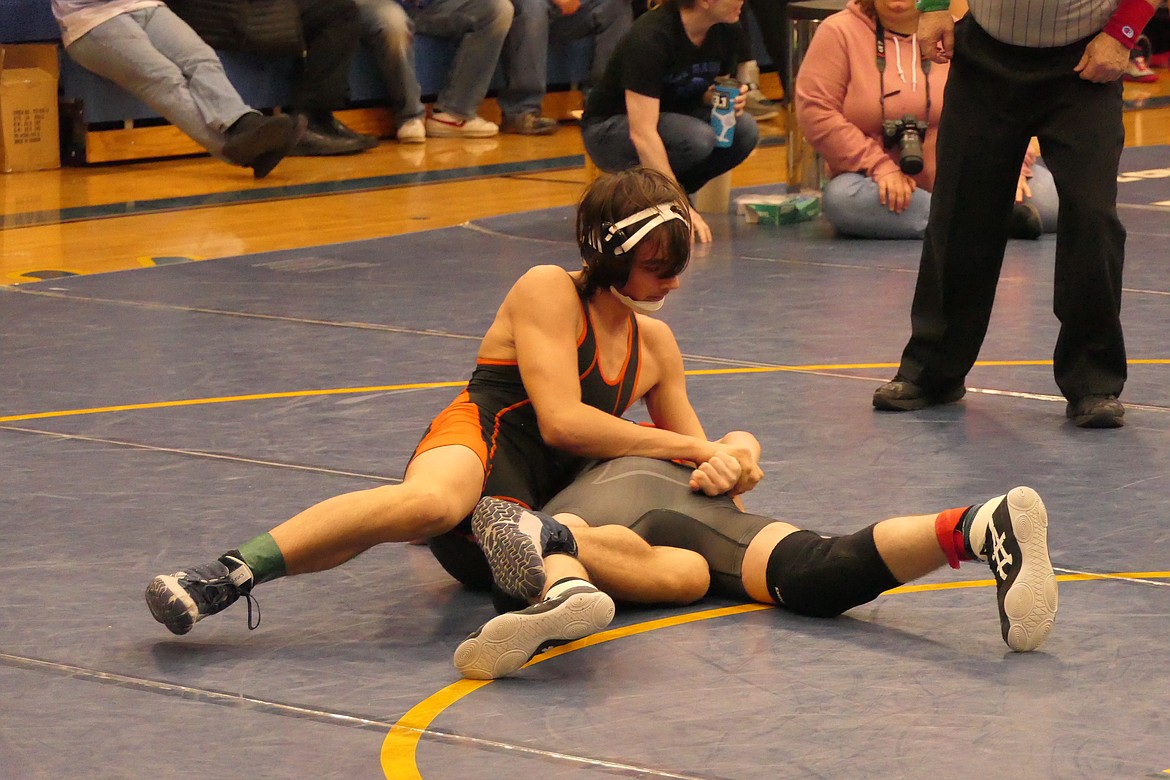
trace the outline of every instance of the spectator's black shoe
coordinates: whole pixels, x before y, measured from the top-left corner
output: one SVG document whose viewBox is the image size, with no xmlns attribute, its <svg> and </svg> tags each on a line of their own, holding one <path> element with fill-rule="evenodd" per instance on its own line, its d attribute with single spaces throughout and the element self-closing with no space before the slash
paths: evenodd
<svg viewBox="0 0 1170 780">
<path fill-rule="evenodd" d="M 251 570 L 241 561 L 226 556 L 209 564 L 189 568 L 170 575 L 158 575 L 149 584 L 145 593 L 146 602 L 154 618 L 176 635 L 187 634 L 199 620 L 222 611 L 245 595 L 249 600 L 249 629 L 259 625 L 259 614 L 254 625 L 251 618 L 252 600 L 250 594 L 253 580 Z"/>
<path fill-rule="evenodd" d="M 307 128 L 307 119 L 302 116 L 290 117 L 293 123 L 293 131 L 289 136 L 286 144 L 277 149 L 263 153 L 256 157 L 250 166 L 253 170 L 254 178 L 258 180 L 266 177 L 284 157 L 289 155 L 303 136 Z"/>
<path fill-rule="evenodd" d="M 288 116 L 278 116 L 268 117 L 256 112 L 250 112 L 239 119 L 226 131 L 222 153 L 225 158 L 237 165 L 252 168 L 256 179 L 264 178 L 291 149 L 304 131 L 305 119 Z"/>
<path fill-rule="evenodd" d="M 1013 651 L 1022 652 L 1034 650 L 1044 642 L 1053 625 L 1058 604 L 1057 582 L 1050 560 L 1047 544 L 1048 519 L 1045 507 L 1039 495 L 1030 487 L 1016 487 L 1005 496 L 989 501 L 978 509 L 972 529 L 986 527 L 986 534 L 983 540 L 972 539 L 968 541 L 977 558 L 988 563 L 996 582 L 1002 637 Z"/>
<path fill-rule="evenodd" d="M 373 148 L 379 145 L 380 141 L 377 137 L 370 135 L 359 133 L 350 128 L 331 115 L 330 114 L 329 120 L 317 128 L 325 135 L 332 135 L 357 141 L 362 144 L 364 149 L 368 149 Z"/>
<path fill-rule="evenodd" d="M 370 148 L 360 140 L 329 134 L 325 134 L 315 129 L 310 125 L 289 153 L 290 156 L 329 156 L 357 154 Z"/>
<path fill-rule="evenodd" d="M 1066 417 L 1072 420 L 1076 426 L 1084 428 L 1118 428 L 1124 425 L 1125 408 L 1115 395 L 1088 395 L 1074 401 L 1068 401 L 1066 408 Z"/>
<path fill-rule="evenodd" d="M 1009 229 L 1009 236 L 1016 239 L 1035 240 L 1040 238 L 1043 233 L 1043 227 L 1041 217 L 1037 208 L 1029 203 L 1014 203 L 1011 215 Z"/>
<path fill-rule="evenodd" d="M 942 391 L 929 391 L 909 381 L 896 378 L 880 386 L 873 394 L 873 406 L 877 409 L 887 411 L 913 411 L 936 405 L 953 403 L 963 398 L 966 392 L 965 386 L 961 383 Z"/>
<path fill-rule="evenodd" d="M 525 609 L 500 615 L 488 621 L 460 644 L 454 655 L 454 664 L 463 677 L 470 679 L 495 679 L 514 672 L 543 650 L 594 634 L 608 626 L 615 614 L 615 604 L 608 595 L 583 582 L 580 586 L 571 588 L 557 597 L 543 601 Z"/>
</svg>

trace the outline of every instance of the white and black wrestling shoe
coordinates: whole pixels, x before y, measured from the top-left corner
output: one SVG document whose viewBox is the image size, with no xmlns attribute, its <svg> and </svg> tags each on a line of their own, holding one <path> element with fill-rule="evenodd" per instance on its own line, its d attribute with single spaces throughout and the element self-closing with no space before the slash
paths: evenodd
<svg viewBox="0 0 1170 780">
<path fill-rule="evenodd" d="M 549 591 L 550 597 L 525 609 L 500 615 L 490 620 L 470 635 L 458 647 L 452 660 L 464 678 L 482 680 L 495 679 L 513 673 L 542 651 L 594 634 L 608 626 L 615 614 L 615 605 L 610 597 L 583 580 L 571 579 L 555 584 Z"/>
<path fill-rule="evenodd" d="M 1016 487 L 1003 497 L 989 501 L 979 508 L 971 529 L 970 547 L 977 557 L 988 564 L 995 578 L 1003 639 L 1014 652 L 1034 651 L 1044 642 L 1053 626 L 1058 604 L 1057 580 L 1050 560 L 1047 542 L 1048 517 L 1044 503 L 1036 491 L 1028 487 Z M 986 537 L 978 545 L 975 538 L 981 528 L 986 528 Z"/>
</svg>

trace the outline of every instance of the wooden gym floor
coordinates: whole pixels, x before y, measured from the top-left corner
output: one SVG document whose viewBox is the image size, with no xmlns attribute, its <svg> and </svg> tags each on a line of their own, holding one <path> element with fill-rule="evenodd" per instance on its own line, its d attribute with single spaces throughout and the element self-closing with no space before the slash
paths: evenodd
<svg viewBox="0 0 1170 780">
<path fill-rule="evenodd" d="M 88 167 L 0 176 L 0 284 L 18 284 L 52 275 L 101 272 L 387 236 L 456 225 L 472 219 L 572 203 L 585 182 L 579 133 L 571 124 L 555 135 L 541 138 L 512 136 L 475 140 L 430 139 L 423 145 L 402 145 L 387 140 L 371 152 L 347 158 L 289 158 L 266 179 L 255 183 L 246 170 L 232 168 L 207 157 Z M 1161 71 L 1158 83 L 1126 85 L 1126 100 L 1136 109 L 1126 112 L 1127 145 L 1144 146 L 1170 143 L 1170 72 Z M 763 123 L 765 145 L 732 175 L 735 188 L 782 182 L 786 164 L 783 116 Z M 781 91 L 774 74 L 764 74 L 764 90 L 773 96 Z"/>
</svg>

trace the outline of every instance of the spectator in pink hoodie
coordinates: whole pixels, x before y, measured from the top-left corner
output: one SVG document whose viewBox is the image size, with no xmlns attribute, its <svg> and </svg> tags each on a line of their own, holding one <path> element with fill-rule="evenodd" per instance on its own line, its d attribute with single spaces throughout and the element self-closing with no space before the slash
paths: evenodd
<svg viewBox="0 0 1170 780">
<path fill-rule="evenodd" d="M 797 122 L 806 138 L 827 164 L 832 178 L 824 187 L 821 207 L 828 221 L 842 234 L 871 238 L 922 238 L 927 224 L 935 171 L 935 143 L 949 63 L 935 64 L 920 58 L 916 35 L 919 13 L 912 0 L 851 0 L 845 9 L 827 18 L 818 28 L 798 71 L 795 93 Z M 1042 232 L 1055 232 L 1058 200 L 1051 174 L 1035 162 L 1039 146 L 1032 145 L 1024 162 L 1012 217 L 1012 237 L 1037 239 Z M 915 135 L 921 145 L 915 151 Z"/>
</svg>

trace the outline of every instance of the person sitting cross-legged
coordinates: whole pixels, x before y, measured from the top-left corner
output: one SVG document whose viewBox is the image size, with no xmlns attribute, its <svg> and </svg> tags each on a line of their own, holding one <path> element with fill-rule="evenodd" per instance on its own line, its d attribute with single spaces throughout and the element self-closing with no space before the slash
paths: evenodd
<svg viewBox="0 0 1170 780">
<path fill-rule="evenodd" d="M 935 181 L 938 133 L 950 63 L 934 63 L 920 55 L 914 34 L 921 14 L 909 0 L 852 0 L 843 10 L 829 16 L 818 27 L 795 81 L 795 116 L 805 138 L 826 164 L 831 177 L 822 188 L 822 213 L 839 234 L 857 238 L 892 239 L 921 239 L 925 233 Z M 1056 230 L 1059 199 L 1051 172 L 1039 162 L 1041 148 L 1034 138 L 1022 161 L 1009 231 L 1012 238 L 1037 239 Z"/>
</svg>

